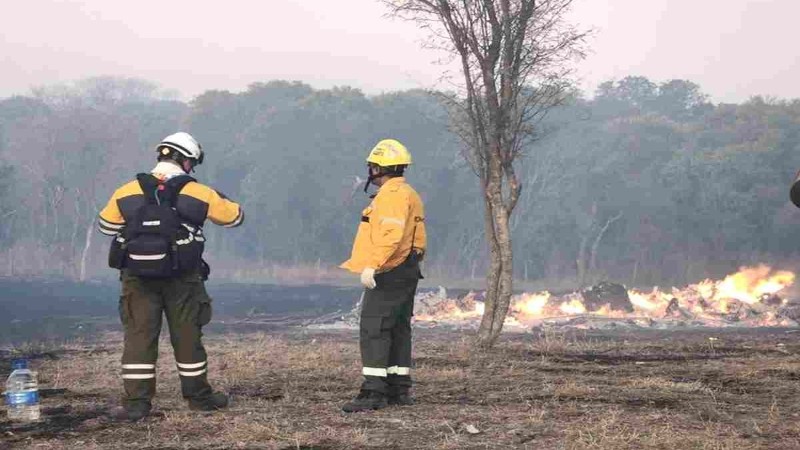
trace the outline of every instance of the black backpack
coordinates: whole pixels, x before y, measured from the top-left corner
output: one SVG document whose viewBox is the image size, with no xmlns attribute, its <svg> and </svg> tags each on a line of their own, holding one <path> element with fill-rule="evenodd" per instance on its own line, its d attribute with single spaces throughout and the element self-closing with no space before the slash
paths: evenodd
<svg viewBox="0 0 800 450">
<path fill-rule="evenodd" d="M 188 183 L 196 180 L 188 175 L 180 175 L 163 182 L 151 174 L 138 174 L 137 179 L 144 194 L 145 203 L 137 209 L 130 220 L 126 220 L 125 229 L 112 243 L 109 259 L 109 264 L 112 268 L 125 269 L 129 274 L 142 277 L 161 278 L 174 277 L 194 267 L 183 267 L 178 247 L 180 237 L 187 232 L 175 207 L 179 192 Z"/>
</svg>

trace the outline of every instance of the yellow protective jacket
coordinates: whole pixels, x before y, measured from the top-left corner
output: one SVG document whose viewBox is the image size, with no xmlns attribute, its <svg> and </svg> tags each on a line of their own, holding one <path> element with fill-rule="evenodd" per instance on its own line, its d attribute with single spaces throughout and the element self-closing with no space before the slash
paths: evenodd
<svg viewBox="0 0 800 450">
<path fill-rule="evenodd" d="M 207 218 L 216 224 L 227 227 L 235 227 L 242 224 L 245 215 L 239 204 L 230 200 L 210 187 L 197 182 L 190 182 L 183 187 L 178 196 L 175 207 L 182 220 L 191 226 L 201 227 Z M 124 228 L 126 223 L 146 201 L 139 182 L 135 180 L 122 186 L 114 192 L 111 198 L 105 207 L 99 214 L 99 228 L 102 233 L 109 235 L 114 235 L 121 232 Z"/>
<path fill-rule="evenodd" d="M 400 265 L 408 257 L 412 250 L 424 253 L 427 243 L 424 219 L 424 206 L 417 192 L 401 176 L 388 180 L 379 190 L 372 202 L 363 212 L 354 242 L 350 259 L 339 266 L 355 273 L 360 273 L 366 268 L 374 268 L 378 273 L 388 271 Z"/>
</svg>

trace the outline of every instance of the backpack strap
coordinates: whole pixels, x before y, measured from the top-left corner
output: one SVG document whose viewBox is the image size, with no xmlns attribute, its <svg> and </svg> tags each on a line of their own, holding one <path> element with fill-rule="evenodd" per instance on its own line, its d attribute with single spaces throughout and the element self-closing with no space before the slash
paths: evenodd
<svg viewBox="0 0 800 450">
<path fill-rule="evenodd" d="M 166 200 L 170 206 L 176 206 L 177 199 L 180 192 L 188 183 L 197 181 L 194 178 L 188 175 L 178 175 L 167 180 L 164 184 L 166 187 L 164 191 L 160 191 L 160 196 L 162 203 Z"/>
<path fill-rule="evenodd" d="M 144 196 L 147 204 L 157 204 L 158 202 L 156 195 L 160 181 L 156 177 L 151 174 L 147 173 L 138 173 L 136 177 Z"/>
<path fill-rule="evenodd" d="M 185 185 L 196 180 L 192 177 L 188 175 L 179 175 L 171 178 L 163 182 L 152 174 L 146 173 L 140 173 L 136 176 L 144 195 L 145 199 L 148 204 L 166 204 L 170 206 L 175 206 L 178 195 Z"/>
</svg>

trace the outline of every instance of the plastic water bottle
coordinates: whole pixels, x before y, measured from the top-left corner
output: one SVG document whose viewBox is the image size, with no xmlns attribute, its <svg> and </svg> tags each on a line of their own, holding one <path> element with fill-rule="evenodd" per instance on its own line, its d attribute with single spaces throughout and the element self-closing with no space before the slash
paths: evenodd
<svg viewBox="0 0 800 450">
<path fill-rule="evenodd" d="M 24 359 L 17 359 L 12 362 L 12 371 L 7 380 L 5 397 L 9 420 L 23 422 L 31 422 L 40 420 L 40 413 L 38 389 L 38 384 L 35 376 L 28 368 L 28 361 Z"/>
</svg>

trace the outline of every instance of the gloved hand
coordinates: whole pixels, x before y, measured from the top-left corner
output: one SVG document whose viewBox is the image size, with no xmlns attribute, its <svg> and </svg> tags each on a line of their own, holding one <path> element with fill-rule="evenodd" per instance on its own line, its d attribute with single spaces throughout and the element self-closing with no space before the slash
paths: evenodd
<svg viewBox="0 0 800 450">
<path fill-rule="evenodd" d="M 377 286 L 376 282 L 374 278 L 375 272 L 375 268 L 365 268 L 362 272 L 360 278 L 361 283 L 365 288 L 369 289 L 373 289 Z"/>
</svg>

